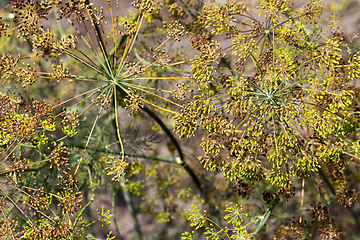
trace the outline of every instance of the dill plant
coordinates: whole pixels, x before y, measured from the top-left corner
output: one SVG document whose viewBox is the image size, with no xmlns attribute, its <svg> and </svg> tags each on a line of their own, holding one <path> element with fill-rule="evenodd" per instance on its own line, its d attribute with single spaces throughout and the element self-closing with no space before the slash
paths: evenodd
<svg viewBox="0 0 360 240">
<path fill-rule="evenodd" d="M 90 206 L 95 199 L 97 187 L 105 180 L 113 186 L 115 192 L 119 187 L 131 189 L 125 185 L 125 171 L 129 167 L 128 157 L 135 154 L 125 153 L 126 144 L 121 132 L 125 132 L 120 125 L 119 108 L 127 109 L 140 119 L 144 118 L 139 111 L 148 115 L 169 138 L 178 153 L 177 159 L 166 160 L 183 167 L 192 177 L 200 189 L 200 184 L 196 176 L 185 162 L 180 146 L 155 109 L 168 114 L 178 114 L 173 110 L 182 106 L 174 101 L 179 94 L 171 88 L 176 81 L 189 78 L 179 66 L 188 62 L 179 52 L 172 58 L 167 51 L 176 42 L 188 32 L 179 20 L 154 21 L 162 18 L 160 9 L 165 5 L 154 1 L 135 1 L 131 4 L 138 11 L 130 18 L 119 17 L 120 1 L 113 6 L 107 0 L 108 11 L 95 7 L 88 0 L 54 1 L 18 1 L 10 2 L 1 12 L 10 11 L 14 15 L 13 22 L 1 21 L 1 37 L 23 41 L 19 45 L 30 45 L 30 52 L 18 54 L 9 51 L 1 56 L 0 73 L 2 83 L 15 87 L 18 82 L 26 89 L 36 88 L 33 93 L 43 96 L 45 85 L 54 91 L 56 84 L 82 90 L 81 94 L 68 92 L 57 98 L 48 100 L 57 102 L 54 106 L 31 100 L 26 97 L 16 100 L 11 91 L 1 93 L 1 166 L 2 226 L 4 235 L 9 238 L 48 239 L 74 239 L 87 236 L 87 228 L 96 221 L 88 222 L 83 215 L 85 209 Z M 104 146 L 91 146 L 97 126 L 101 122 L 113 127 L 113 133 L 105 139 L 116 146 L 115 150 Z M 45 29 L 44 24 L 53 12 L 59 21 L 64 20 L 71 24 L 76 33 L 65 35 L 60 27 L 60 38 L 54 29 Z M 148 49 L 140 36 L 146 35 L 142 25 L 153 26 L 146 31 L 156 30 L 163 37 Z M 78 127 L 93 115 L 93 123 L 87 131 L 85 144 L 73 144 L 67 139 L 76 137 L 83 130 Z M 182 17 L 184 9 L 173 3 L 168 6 L 170 16 Z M 109 224 L 112 214 L 102 209 L 97 220 Z M 82 195 L 83 186 L 88 186 L 93 196 L 87 200 Z M 136 156 L 158 159 L 162 158 L 135 153 Z M 104 14 L 110 19 L 109 33 L 106 32 L 107 25 Z M 96 159 L 91 158 L 92 151 L 97 152 Z M 167 213 L 163 213 L 165 219 L 169 218 Z M 106 238 L 113 239 L 110 232 Z M 172 89 L 163 89 L 162 85 Z M 75 64 L 82 67 L 76 69 Z M 31 211 L 23 210 L 29 207 Z"/>
<path fill-rule="evenodd" d="M 89 227 L 97 221 L 117 226 L 115 215 L 115 194 L 121 189 L 127 201 L 135 226 L 136 238 L 143 238 L 128 191 L 142 197 L 141 210 L 160 222 L 168 222 L 175 218 L 173 213 L 184 209 L 183 200 L 209 207 L 209 212 L 201 211 L 197 205 L 191 209 L 188 219 L 196 230 L 204 227 L 208 239 L 253 239 L 258 236 L 280 203 L 295 202 L 296 187 L 302 183 L 301 205 L 293 221 L 275 226 L 275 236 L 282 238 L 305 238 L 314 231 L 324 239 L 339 238 L 340 233 L 330 212 L 332 202 L 336 200 L 346 206 L 352 206 L 359 201 L 359 194 L 351 185 L 359 159 L 357 89 L 355 84 L 360 72 L 358 49 L 342 35 L 336 16 L 330 16 L 326 30 L 318 24 L 323 2 L 313 0 L 300 9 L 294 9 L 290 0 L 263 0 L 259 6 L 260 16 L 256 18 L 244 1 L 232 1 L 220 6 L 199 1 L 133 1 L 136 10 L 130 17 L 119 17 L 120 2 L 103 1 L 105 8 L 97 8 L 87 0 L 52 1 L 14 0 L 0 12 L 8 15 L 0 20 L 0 33 L 2 44 L 16 43 L 16 48 L 6 48 L 0 59 L 0 75 L 2 85 L 0 111 L 0 143 L 1 149 L 0 192 L 1 234 L 7 238 L 46 239 L 66 239 L 91 238 Z M 152 126 L 167 137 L 172 158 L 143 154 L 140 148 L 151 144 L 152 138 L 127 139 L 129 127 L 121 122 L 124 111 L 143 124 L 152 119 Z M 214 174 L 190 167 L 186 162 L 181 146 L 167 126 L 172 117 L 174 131 L 180 138 L 200 136 L 204 155 L 198 158 L 203 167 Z M 225 205 L 225 227 L 220 217 L 224 200 L 234 196 L 234 191 L 244 198 L 256 191 L 269 207 L 258 216 L 253 216 L 242 206 L 232 203 Z M 92 206 L 102 186 L 111 186 L 113 193 L 111 212 L 102 207 L 94 221 L 86 219 L 85 210 Z M 185 51 L 172 51 L 189 31 L 191 47 L 201 53 L 189 60 Z M 44 27 L 53 13 L 59 23 L 68 22 L 74 30 L 66 35 L 60 23 L 58 31 Z M 313 194 L 307 187 L 317 189 L 318 198 L 308 210 L 312 215 L 303 214 L 304 198 Z M 152 159 L 150 166 L 130 159 L 135 157 Z M 186 176 L 190 176 L 200 195 L 190 188 Z M 195 232 L 186 232 L 181 239 L 196 239 Z M 214 181 L 217 172 L 222 172 L 227 181 Z M 47 101 L 33 100 L 26 96 L 41 98 Z M 260 194 L 258 185 L 267 187 Z M 46 93 L 59 91 L 51 98 Z M 110 231 L 106 239 L 114 239 Z M 134 178 L 142 173 L 144 179 Z M 122 235 L 117 227 L 117 237 Z"/>
<path fill-rule="evenodd" d="M 340 237 L 329 209 L 331 201 L 328 194 L 339 197 L 338 201 L 346 204 L 343 197 L 344 192 L 351 191 L 354 200 L 351 204 L 358 201 L 358 192 L 351 188 L 351 178 L 346 175 L 347 169 L 358 166 L 359 157 L 358 152 L 359 142 L 357 135 L 359 125 L 356 110 L 359 92 L 356 86 L 360 71 L 358 50 L 352 50 L 352 39 L 346 42 L 338 25 L 339 21 L 335 15 L 328 19 L 326 28 L 318 24 L 323 4 L 321 1 L 311 1 L 300 9 L 294 9 L 292 1 L 278 0 L 263 0 L 258 8 L 258 18 L 250 11 L 245 1 L 232 1 L 220 6 L 210 3 L 205 4 L 193 24 L 198 27 L 189 38 L 193 47 L 200 52 L 192 61 L 193 82 L 197 91 L 183 106 L 181 114 L 174 117 L 174 130 L 181 138 L 190 137 L 203 132 L 201 146 L 205 154 L 198 158 L 204 168 L 214 172 L 222 172 L 225 178 L 231 181 L 238 181 L 235 185 L 240 196 L 248 198 L 252 191 L 250 186 L 264 181 L 273 186 L 274 193 L 263 191 L 263 198 L 269 206 L 262 216 L 250 239 L 254 239 L 266 223 L 275 207 L 280 201 L 287 202 L 295 196 L 295 184 L 302 183 L 303 190 L 306 182 L 317 186 L 319 197 L 319 208 L 310 209 L 316 216 L 320 210 L 324 214 L 320 221 L 315 216 L 309 228 L 302 218 L 304 190 L 297 219 L 292 221 L 290 225 L 282 225 L 286 233 L 278 236 L 307 237 L 314 225 L 319 227 L 323 239 Z M 229 229 L 212 225 L 206 239 L 245 239 L 246 232 L 227 235 Z M 194 221 L 203 215 L 197 211 L 189 215 L 189 220 Z M 193 234 L 186 233 L 183 239 L 193 239 Z M 322 221 L 323 229 L 313 222 Z"/>
</svg>

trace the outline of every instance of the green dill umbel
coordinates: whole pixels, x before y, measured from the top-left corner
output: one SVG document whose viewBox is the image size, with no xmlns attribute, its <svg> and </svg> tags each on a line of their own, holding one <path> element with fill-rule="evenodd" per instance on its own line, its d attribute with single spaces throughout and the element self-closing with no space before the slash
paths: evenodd
<svg viewBox="0 0 360 240">
<path fill-rule="evenodd" d="M 184 104 L 180 114 L 174 117 L 174 130 L 181 138 L 192 137 L 199 133 L 204 133 L 200 146 L 205 154 L 198 159 L 206 169 L 215 172 L 222 172 L 227 179 L 250 183 L 267 181 L 276 188 L 291 189 L 301 179 L 331 178 L 330 186 L 340 192 L 347 191 L 350 179 L 345 176 L 346 166 L 353 162 L 357 167 L 359 158 L 357 133 L 359 124 L 353 109 L 357 104 L 359 92 L 354 85 L 360 71 L 358 57 L 349 50 L 352 41 L 345 43 L 338 26 L 339 21 L 336 16 L 331 16 L 324 27 L 318 23 L 323 5 L 321 1 L 311 1 L 302 8 L 295 10 L 291 1 L 279 1 L 265 0 L 259 5 L 258 18 L 249 10 L 245 1 L 232 1 L 220 6 L 206 2 L 195 23 L 202 28 L 191 35 L 192 46 L 200 52 L 192 61 L 192 76 L 198 92 Z M 329 216 L 329 230 L 323 230 L 333 236 L 338 236 Z M 253 240 L 266 221 L 251 235 Z M 277 203 L 269 206 L 270 213 Z M 208 239 L 218 239 L 209 234 Z M 231 239 L 221 235 L 220 239 Z M 219 228 L 225 234 L 228 230 Z M 325 201 L 329 200 L 324 191 Z M 230 237 L 239 238 L 239 234 Z"/>
<path fill-rule="evenodd" d="M 119 16 L 120 2 L 104 1 L 105 5 L 99 8 L 86 0 L 54 1 L 16 0 L 3 7 L 1 13 L 11 14 L 12 19 L 0 18 L 0 37 L 9 39 L 19 45 L 2 54 L 0 64 L 1 83 L 20 89 L 25 88 L 37 97 L 44 97 L 55 106 L 51 107 L 45 101 L 41 104 L 31 99 L 21 105 L 13 96 L 15 92 L 1 91 L 1 188 L 2 206 L 11 206 L 10 210 L 3 214 L 14 218 L 3 218 L 2 222 L 5 227 L 6 237 L 36 239 L 75 239 L 88 236 L 89 226 L 98 221 L 103 221 L 109 225 L 112 214 L 102 212 L 97 220 L 85 221 L 84 211 L 95 199 L 97 188 L 103 181 L 112 182 L 114 192 L 119 190 L 119 181 L 125 192 L 126 173 L 129 166 L 128 156 L 141 156 L 148 158 L 153 156 L 139 153 L 140 148 L 134 153 L 124 151 L 136 149 L 128 140 L 121 136 L 127 132 L 121 123 L 121 109 L 129 110 L 129 115 L 134 114 L 139 120 L 144 119 L 143 113 L 149 116 L 157 127 L 167 135 L 177 151 L 178 157 L 167 160 L 191 173 L 191 170 L 184 161 L 183 153 L 178 143 L 156 110 L 169 114 L 176 114 L 181 105 L 173 101 L 175 83 L 189 78 L 181 66 L 189 61 L 181 51 L 171 52 L 172 46 L 188 33 L 179 19 L 162 18 L 161 13 L 162 9 L 171 6 L 170 16 L 184 17 L 183 8 L 173 3 L 166 5 L 153 1 L 135 1 L 131 4 L 135 9 L 130 16 Z M 112 129 L 111 134 L 100 136 L 104 141 L 102 146 L 98 146 L 98 129 L 100 124 L 105 124 Z M 159 34 L 154 41 L 146 41 L 146 31 Z M 57 22 L 59 31 L 49 27 L 46 23 L 50 19 Z M 92 193 L 91 199 L 83 196 L 84 188 L 89 188 Z M 63 26 L 66 21 L 73 29 L 65 33 Z M 45 96 L 45 92 L 55 91 L 53 97 Z M 108 152 L 112 146 L 118 146 L 117 152 Z M 197 182 L 199 190 L 200 186 L 195 174 L 191 175 Z M 114 239 L 110 232 L 106 239 Z M 93 122 L 88 129 L 88 120 Z M 57 85 L 61 90 L 56 93 Z M 84 144 L 79 143 L 86 139 Z"/>
<path fill-rule="evenodd" d="M 197 21 L 201 23 L 204 31 L 212 36 L 223 35 L 232 40 L 232 44 L 221 46 L 221 40 L 197 41 L 195 47 L 202 52 L 193 59 L 192 70 L 194 79 L 199 86 L 200 94 L 184 105 L 180 116 L 174 117 L 175 131 L 182 137 L 195 135 L 195 129 L 202 127 L 208 134 L 204 137 L 201 145 L 205 152 L 205 156 L 200 158 L 207 168 L 213 170 L 222 170 L 227 178 L 238 179 L 259 180 L 265 176 L 273 185 L 286 186 L 291 185 L 291 176 L 300 178 L 313 176 L 320 167 L 320 162 L 327 164 L 327 157 L 322 148 L 338 148 L 344 151 L 356 145 L 353 141 L 349 141 L 348 136 L 356 130 L 358 124 L 349 108 L 353 103 L 356 94 L 352 87 L 353 73 L 346 71 L 352 65 L 353 58 L 342 43 L 331 31 L 338 31 L 336 17 L 329 18 L 327 31 L 321 31 L 317 26 L 310 34 L 307 29 L 309 24 L 315 25 L 321 4 L 317 2 L 308 3 L 306 10 L 291 10 L 289 3 L 285 1 L 264 1 L 260 8 L 266 18 L 264 26 L 259 27 L 260 22 L 247 12 L 245 3 L 231 3 L 219 7 L 212 4 L 206 4 Z M 219 61 L 226 55 L 232 55 L 233 65 L 223 66 Z M 229 155 L 225 160 L 220 153 L 226 149 Z M 354 72 L 359 72 L 360 68 L 350 68 Z M 221 78 L 220 73 L 227 73 L 226 78 Z M 212 86 L 216 86 L 216 91 L 212 91 Z"/>
</svg>

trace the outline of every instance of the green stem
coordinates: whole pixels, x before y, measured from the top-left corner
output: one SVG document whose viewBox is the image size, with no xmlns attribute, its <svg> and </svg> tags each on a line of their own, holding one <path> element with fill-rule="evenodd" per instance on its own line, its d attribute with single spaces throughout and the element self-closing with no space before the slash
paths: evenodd
<svg viewBox="0 0 360 240">
<path fill-rule="evenodd" d="M 121 45 L 126 41 L 127 37 L 128 36 L 124 34 L 120 37 L 119 41 L 117 41 L 115 49 L 112 49 L 110 52 L 110 57 L 114 57 L 118 50 L 119 50 Z M 137 13 L 137 14 L 132 21 L 132 22 L 136 22 L 138 19 L 140 15 L 140 12 Z"/>
<path fill-rule="evenodd" d="M 57 22 L 58 29 L 60 33 L 61 37 L 65 37 L 65 32 L 60 20 L 55 21 Z M 55 18 L 58 19 L 59 19 L 59 15 L 57 9 L 58 8 L 54 8 L 53 10 Z"/>
<path fill-rule="evenodd" d="M 3 6 L 3 7 L 7 6 L 7 2 L 6 4 L 5 0 L 0 0 L 0 2 Z"/>
<path fill-rule="evenodd" d="M 126 204 L 131 216 L 134 226 L 137 240 L 141 240 L 142 238 L 142 233 L 140 227 L 140 225 L 136 216 L 136 214 L 132 201 L 131 197 L 129 192 L 124 189 L 124 186 L 125 184 L 123 179 L 122 182 L 120 184 L 122 187 L 122 191 Z"/>
<path fill-rule="evenodd" d="M 114 224 L 116 229 L 118 238 L 119 240 L 123 240 L 122 236 L 121 235 L 116 221 L 115 208 L 115 203 L 116 189 L 117 188 L 113 187 L 112 200 L 112 211 Z"/>
<path fill-rule="evenodd" d="M 107 50 L 108 50 L 105 43 L 104 42 L 103 35 L 99 28 L 98 24 L 89 16 L 91 20 L 91 22 L 94 26 L 95 30 L 95 34 L 102 53 L 106 63 L 108 64 L 103 66 L 105 71 L 108 72 L 111 70 L 109 65 L 110 57 L 109 59 L 109 54 Z M 88 6 L 90 4 L 89 0 L 85 0 L 85 2 Z M 92 9 L 91 5 L 89 8 Z M 101 60 L 100 62 L 102 63 Z M 95 52 L 95 49 L 94 50 Z"/>
<path fill-rule="evenodd" d="M 92 196 L 88 203 L 81 209 L 74 222 L 73 228 L 75 228 L 78 220 L 79 220 L 82 215 L 82 214 L 87 207 L 94 201 L 95 197 L 95 188 L 92 181 L 90 169 L 88 165 L 87 164 L 87 169 L 89 176 L 89 180 L 93 195 Z"/>
<path fill-rule="evenodd" d="M 190 9 L 189 9 L 187 5 L 184 1 L 185 0 L 180 0 L 180 1 L 185 9 L 186 9 L 193 19 L 194 18 L 196 17 L 196 15 L 192 13 Z"/>
<path fill-rule="evenodd" d="M 264 214 L 261 221 L 259 225 L 255 231 L 252 235 L 250 239 L 250 240 L 254 240 L 257 235 L 263 227 L 267 222 L 273 210 L 278 203 L 279 197 L 279 196 L 281 189 L 279 189 L 270 204 L 269 207 Z"/>
<path fill-rule="evenodd" d="M 20 200 L 20 198 L 17 198 L 15 202 L 15 204 L 13 204 L 9 210 L 6 215 L 6 217 L 7 219 L 15 207 L 16 205 Z"/>
<path fill-rule="evenodd" d="M 126 190 L 125 185 L 125 179 L 122 175 L 120 182 L 120 185 L 126 204 L 131 216 L 134 226 L 136 236 L 136 240 L 141 240 L 142 238 L 142 233 L 140 227 L 140 225 L 138 221 L 134 207 L 132 203 L 131 197 L 130 193 Z M 112 119 L 114 131 L 116 132 L 117 130 L 116 120 L 114 118 L 113 121 Z M 122 153 L 123 151 L 119 141 L 117 144 L 118 151 Z"/>
</svg>

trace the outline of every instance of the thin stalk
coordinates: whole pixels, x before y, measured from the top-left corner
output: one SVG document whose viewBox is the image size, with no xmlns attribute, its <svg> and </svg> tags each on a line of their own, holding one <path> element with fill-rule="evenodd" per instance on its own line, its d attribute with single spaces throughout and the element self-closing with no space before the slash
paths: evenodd
<svg viewBox="0 0 360 240">
<path fill-rule="evenodd" d="M 122 83 L 123 85 L 131 87 L 138 90 L 149 94 L 157 97 L 165 101 L 181 108 L 182 106 L 172 101 L 167 99 L 167 98 L 161 96 L 146 90 L 145 91 L 146 87 L 143 87 L 138 85 L 126 83 Z M 168 92 L 165 90 L 160 90 L 160 91 L 164 92 Z M 171 112 L 176 114 L 175 112 L 171 111 Z M 143 101 L 147 101 L 145 100 L 143 99 Z M 159 89 L 154 89 L 157 90 Z M 167 111 L 169 110 L 164 110 Z M 152 90 L 154 90 L 153 88 Z"/>
<path fill-rule="evenodd" d="M 109 59 L 107 52 L 105 50 L 105 44 L 98 26 L 92 18 L 91 14 L 90 14 L 88 9 L 86 9 L 87 11 L 93 27 L 94 28 L 97 42 L 99 45 L 103 55 L 104 59 Z M 95 47 L 87 29 L 86 25 L 84 23 L 84 26 L 86 30 L 88 36 L 93 46 L 93 49 L 96 53 L 98 57 L 99 55 Z M 86 5 L 88 5 L 90 4 L 89 0 L 85 0 Z M 89 6 L 90 9 L 93 9 L 91 8 L 93 7 Z"/>
<path fill-rule="evenodd" d="M 4 225 L 6 225 L 6 229 L 7 229 L 11 230 L 6 234 L 11 234 L 11 238 L 14 240 L 15 240 L 15 238 L 13 234 L 12 227 L 10 226 L 8 221 L 4 221 L 5 223 L 2 228 L 4 229 Z M 6 217 L 4 213 L 2 210 L 1 214 L 3 217 L 2 216 L 3 220 L 5 216 L 6 219 L 8 216 L 7 214 Z M 7 232 L 6 230 L 4 231 L 3 229 L 3 232 Z M 8 239 L 10 239 L 10 236 L 8 236 Z"/>
<path fill-rule="evenodd" d="M 194 18 L 197 16 L 193 13 L 192 13 L 188 6 L 185 2 L 184 0 L 180 0 L 180 1 L 185 9 L 186 9 L 193 19 Z"/>
<path fill-rule="evenodd" d="M 11 199 L 9 195 L 5 193 L 7 192 L 9 193 L 8 191 L 0 186 L 0 192 L 2 192 L 2 193 L 6 199 L 10 201 L 27 219 L 27 222 L 33 227 L 35 226 L 28 216 L 25 213 L 13 200 L 14 199 Z M 12 195 L 17 199 L 22 200 L 17 196 L 16 196 Z"/>
<path fill-rule="evenodd" d="M 79 220 L 82 215 L 82 214 L 87 207 L 94 201 L 95 197 L 95 188 L 92 181 L 91 172 L 89 167 L 87 164 L 87 170 L 89 177 L 90 186 L 92 190 L 92 194 L 93 193 L 91 198 L 87 204 L 81 209 L 75 220 L 73 225 L 75 229 L 77 221 Z"/>
<path fill-rule="evenodd" d="M 0 12 L 0 13 L 10 5 L 10 3 L 8 4 L 4 1 L 6 0 L 0 0 L 0 3 L 4 6 L 5 6 L 3 10 L 1 11 Z"/>
<path fill-rule="evenodd" d="M 142 234 L 138 220 L 136 216 L 136 214 L 132 201 L 131 197 L 129 192 L 127 191 L 122 187 L 122 193 L 123 193 L 126 204 L 131 216 L 134 226 L 137 240 L 141 240 L 142 238 Z M 124 180 L 119 184 L 121 185 L 125 185 Z M 123 180 L 123 177 L 122 178 Z"/>
<path fill-rule="evenodd" d="M 16 104 L 19 102 L 11 98 L 6 95 L 5 95 L 0 92 L 0 96 L 7 97 L 8 99 Z"/>
<path fill-rule="evenodd" d="M 126 41 L 127 37 L 127 35 L 123 34 L 120 38 L 118 42 L 117 42 L 115 47 L 114 49 L 110 51 L 110 57 L 114 57 L 114 54 L 115 56 L 118 50 L 119 50 L 121 45 Z M 132 21 L 133 22 L 137 22 L 139 18 L 140 14 L 140 11 L 139 11 Z"/>
<path fill-rule="evenodd" d="M 117 236 L 119 240 L 123 240 L 123 238 L 120 233 L 116 220 L 115 209 L 115 203 L 116 189 L 117 188 L 113 187 L 112 200 L 112 207 L 113 219 L 117 234 Z"/>
<path fill-rule="evenodd" d="M 115 118 L 115 126 L 116 134 L 118 139 L 118 143 L 120 147 L 121 152 L 122 152 L 121 156 L 121 160 L 124 161 L 124 148 L 122 139 L 120 134 L 119 125 L 118 115 L 117 108 L 118 107 L 117 104 L 116 89 L 114 89 L 114 102 Z"/>
<path fill-rule="evenodd" d="M 13 204 L 6 214 L 6 217 L 7 219 L 15 207 L 16 205 L 20 200 L 18 197 L 15 202 L 15 204 Z"/>
<path fill-rule="evenodd" d="M 263 227 L 267 222 L 273 210 L 278 203 L 279 197 L 279 196 L 281 189 L 279 189 L 276 194 L 272 201 L 271 202 L 268 209 L 265 212 L 259 225 L 252 235 L 250 239 L 250 240 L 254 240 L 257 235 Z"/>
<path fill-rule="evenodd" d="M 57 9 L 56 6 L 53 10 L 55 18 L 57 19 L 57 26 L 60 33 L 61 37 L 65 37 L 66 35 L 63 27 L 59 19 L 59 14 Z"/>
<path fill-rule="evenodd" d="M 75 170 L 74 175 L 75 176 L 79 168 L 81 163 L 84 158 L 86 149 L 89 144 L 92 134 L 95 128 L 97 122 L 103 109 L 103 107 L 101 107 L 97 116 L 96 117 L 93 125 L 88 138 L 83 152 L 77 166 Z"/>
<path fill-rule="evenodd" d="M 135 34 L 130 38 L 127 38 L 127 41 L 125 49 L 123 53 L 122 57 L 115 75 L 116 75 L 118 78 L 121 71 L 121 70 L 125 64 L 125 60 L 129 57 L 129 54 L 127 53 L 131 52 L 132 49 L 135 43 L 135 42 L 140 30 L 142 22 L 145 16 L 144 14 L 141 14 L 138 19 L 136 24 L 137 28 L 137 30 Z"/>
<path fill-rule="evenodd" d="M 136 238 L 136 240 L 141 240 L 142 238 L 142 234 L 138 220 L 136 214 L 136 212 L 132 203 L 131 196 L 129 192 L 125 190 L 125 180 L 123 176 L 122 175 L 120 182 L 121 191 L 122 191 L 126 204 L 131 216 L 134 226 Z M 117 117 L 116 115 L 114 120 L 113 118 L 113 128 L 116 133 L 117 137 L 119 132 L 118 130 Z M 121 152 L 122 158 L 124 157 L 123 146 L 118 141 L 117 146 L 117 150 Z M 121 141 L 120 139 L 118 140 Z"/>
</svg>

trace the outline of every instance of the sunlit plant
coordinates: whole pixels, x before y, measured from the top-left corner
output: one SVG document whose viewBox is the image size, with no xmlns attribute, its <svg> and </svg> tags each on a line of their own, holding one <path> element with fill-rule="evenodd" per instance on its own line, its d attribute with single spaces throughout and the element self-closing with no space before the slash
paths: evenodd
<svg viewBox="0 0 360 240">
<path fill-rule="evenodd" d="M 280 1 L 264 0 L 259 7 L 262 18 L 257 19 L 249 12 L 245 2 L 231 1 L 225 5 L 217 6 L 213 3 L 205 4 L 195 23 L 201 28 L 191 36 L 192 46 L 201 52 L 192 62 L 192 71 L 194 80 L 199 91 L 181 108 L 181 114 L 174 117 L 175 132 L 182 138 L 195 136 L 200 127 L 206 134 L 202 138 L 201 146 L 205 154 L 198 158 L 205 168 L 214 172 L 221 171 L 229 181 L 244 181 L 246 185 L 265 180 L 282 191 L 292 192 L 297 179 L 303 180 L 311 178 L 333 178 L 331 184 L 336 186 L 338 194 L 349 191 L 349 183 L 345 173 L 347 165 L 352 163 L 358 167 L 359 153 L 359 141 L 355 136 L 359 126 L 355 109 L 358 91 L 355 85 L 360 73 L 359 55 L 350 49 L 351 43 L 345 43 L 336 16 L 330 16 L 326 31 L 318 23 L 322 5 L 322 1 L 311 1 L 299 10 L 293 9 L 290 1 Z M 329 213 L 329 232 L 333 237 L 337 234 Z M 357 200 L 359 194 L 352 192 Z M 253 239 L 259 231 L 254 231 Z M 260 223 L 259 229 L 265 225 Z"/>
<path fill-rule="evenodd" d="M 38 80 L 47 81 L 51 87 L 52 82 L 75 82 L 84 92 L 66 99 L 52 107 L 45 103 L 25 99 L 13 100 L 11 91 L 2 93 L 1 125 L 2 169 L 1 175 L 5 178 L 2 186 L 3 206 L 13 206 L 7 215 L 12 213 L 14 207 L 27 216 L 20 204 L 29 205 L 39 220 L 28 220 L 24 231 L 18 232 L 10 226 L 11 220 L 6 227 L 13 237 L 35 238 L 42 236 L 50 239 L 83 236 L 85 229 L 92 223 L 86 223 L 82 216 L 83 211 L 95 198 L 95 184 L 92 179 L 94 168 L 88 164 L 86 151 L 93 136 L 95 127 L 106 111 L 113 111 L 115 137 L 109 140 L 117 142 L 120 152 L 119 157 L 110 156 L 105 157 L 104 170 L 111 180 L 125 182 L 125 170 L 127 166 L 124 142 L 122 138 L 118 111 L 120 106 L 129 109 L 130 115 L 141 110 L 151 117 L 170 138 L 179 154 L 179 162 L 186 168 L 180 147 L 160 117 L 151 109 L 156 108 L 172 114 L 177 113 L 168 106 L 180 107 L 170 96 L 177 96 L 173 89 L 161 89 L 161 86 L 171 87 L 174 81 L 189 78 L 182 75 L 180 65 L 186 62 L 177 55 L 178 60 L 169 56 L 168 49 L 187 32 L 179 20 L 162 22 L 163 30 L 159 30 L 164 39 L 147 49 L 137 43 L 145 40 L 140 37 L 142 26 L 159 12 L 160 5 L 152 1 L 136 1 L 132 4 L 137 10 L 132 19 L 126 20 L 118 15 L 120 4 L 117 0 L 115 8 L 107 0 L 109 24 L 105 21 L 104 10 L 95 7 L 89 1 L 76 0 L 68 2 L 54 1 L 13 1 L 1 11 L 11 10 L 15 24 L 1 21 L 1 36 L 5 38 L 16 35 L 18 39 L 31 45 L 32 54 L 25 56 L 4 53 L 1 57 L 0 68 L 1 82 L 14 85 L 16 80 L 24 87 L 39 86 Z M 89 119 L 94 121 L 79 159 L 69 160 L 63 139 L 73 137 L 78 133 L 80 124 L 85 121 L 87 114 L 92 108 L 97 108 L 95 118 Z M 57 21 L 65 20 L 71 24 L 77 34 L 69 34 L 57 39 L 57 33 L 50 29 L 43 28 L 43 23 L 53 12 L 57 17 Z M 42 169 L 56 168 L 50 173 L 57 179 L 50 184 L 58 183 L 59 188 L 42 189 L 40 183 L 31 183 L 30 178 L 36 179 Z M 87 182 L 93 191 L 93 197 L 81 208 L 82 198 L 77 175 Z M 55 122 L 58 118 L 64 136 L 57 139 L 49 139 L 48 132 L 56 130 Z M 81 65 L 82 73 L 72 73 L 72 69 L 61 56 L 67 56 L 67 60 Z M 47 63 L 37 64 L 40 57 L 52 62 L 52 71 L 46 71 Z M 61 214 L 51 210 L 53 198 L 61 210 Z M 171 15 L 183 14 L 180 8 L 172 5 Z M 36 152 L 22 159 L 21 155 L 28 155 L 29 151 Z M 2 220 L 6 222 L 8 217 L 4 215 Z M 35 193 L 31 195 L 22 189 Z M 40 160 L 35 160 L 36 156 L 41 156 Z M 110 24 L 109 33 L 105 31 Z M 83 28 L 85 35 L 80 34 Z M 64 107 L 59 112 L 58 107 Z M 6 186 L 13 186 L 11 190 Z M 74 221 L 72 214 L 76 216 Z"/>
</svg>

